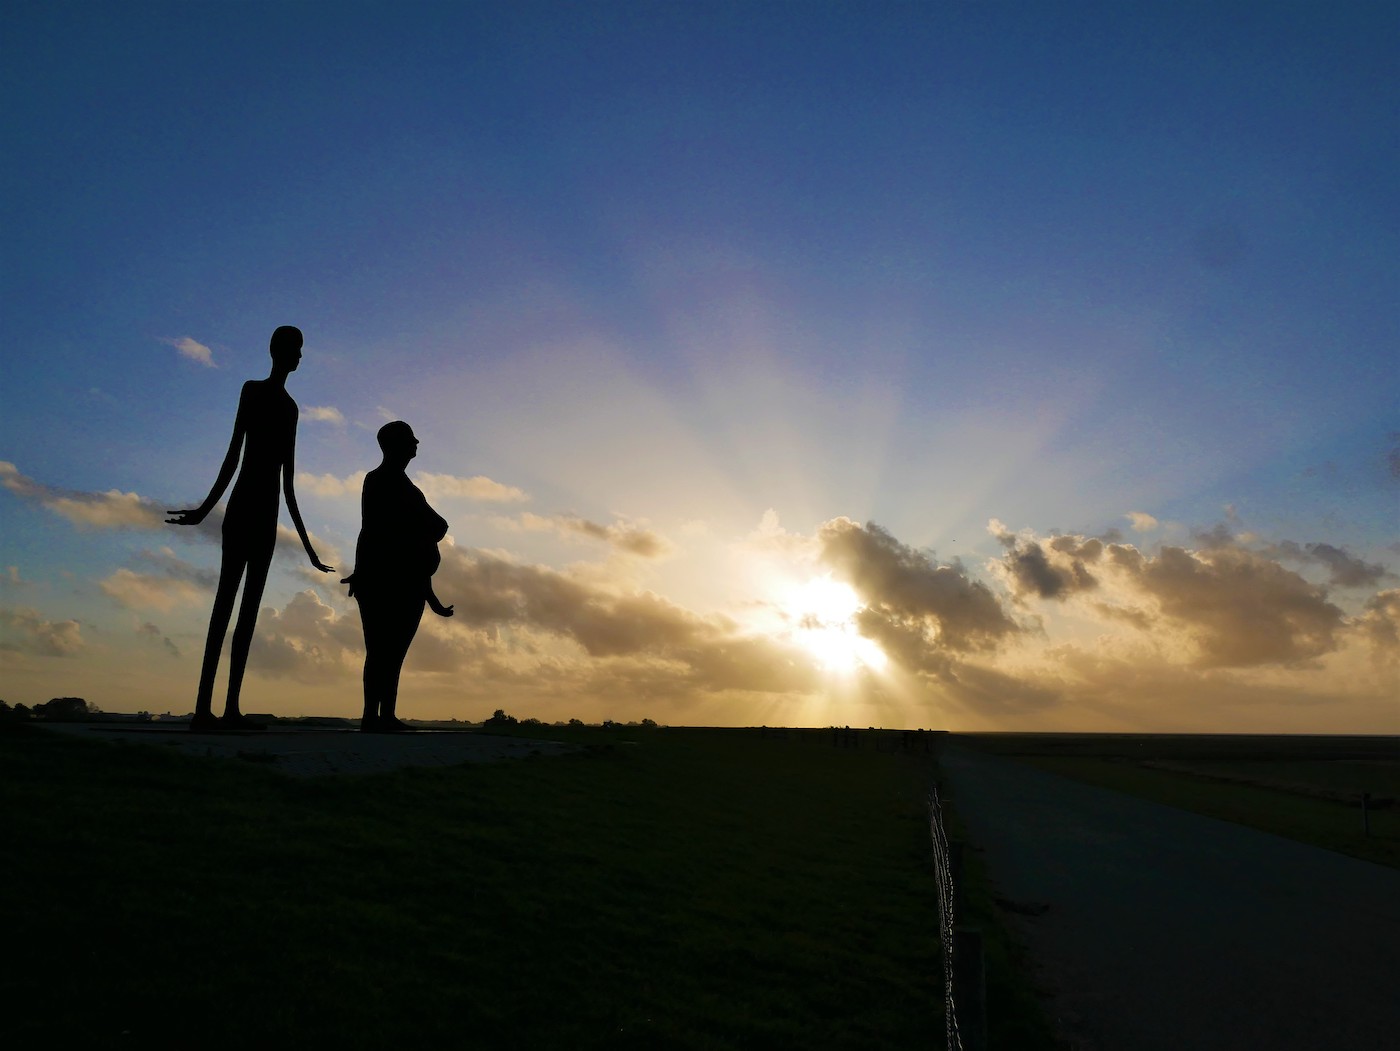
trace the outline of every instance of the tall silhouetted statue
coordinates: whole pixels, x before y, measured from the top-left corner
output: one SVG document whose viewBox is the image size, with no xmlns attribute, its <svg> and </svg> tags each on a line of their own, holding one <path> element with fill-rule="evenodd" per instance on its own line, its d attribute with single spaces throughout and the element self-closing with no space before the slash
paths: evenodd
<svg viewBox="0 0 1400 1051">
<path fill-rule="evenodd" d="M 262 728 L 240 714 L 239 698 L 250 645 L 276 541 L 279 506 L 279 479 L 293 523 L 314 568 L 327 573 L 333 569 L 321 563 L 310 541 L 296 502 L 293 484 L 298 407 L 285 388 L 286 378 L 301 362 L 302 332 L 293 326 L 281 326 L 273 333 L 269 347 L 273 367 L 267 379 L 247 381 L 242 388 L 232 438 L 214 486 L 202 504 L 193 510 L 170 511 L 169 524 L 198 525 L 211 512 L 238 470 L 222 523 L 222 563 L 209 627 L 191 731 Z M 241 579 L 244 591 L 231 643 L 227 701 L 222 719 L 212 716 L 212 696 L 221 648 Z"/>
<path fill-rule="evenodd" d="M 396 717 L 396 701 L 402 665 L 420 623 L 425 601 L 439 616 L 452 617 L 454 608 L 442 605 L 433 591 L 431 578 L 441 562 L 437 544 L 446 534 L 447 522 L 430 507 L 421 491 L 409 480 L 405 468 L 416 455 L 419 442 L 408 423 L 397 421 L 384 425 L 376 435 L 384 457 L 380 465 L 367 473 L 362 492 L 362 528 L 357 540 L 355 571 L 341 582 L 351 585 L 349 594 L 358 600 L 366 647 L 362 732 L 400 733 L 412 729 Z"/>
</svg>

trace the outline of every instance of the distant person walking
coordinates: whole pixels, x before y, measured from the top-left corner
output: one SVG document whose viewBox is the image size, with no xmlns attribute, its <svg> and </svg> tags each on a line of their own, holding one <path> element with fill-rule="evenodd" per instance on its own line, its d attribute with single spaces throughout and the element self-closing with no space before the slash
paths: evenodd
<svg viewBox="0 0 1400 1051">
<path fill-rule="evenodd" d="M 397 421 L 384 425 L 376 436 L 384 456 L 381 464 L 366 475 L 362 493 L 362 528 L 357 541 L 355 571 L 341 582 L 351 585 L 349 594 L 358 600 L 365 640 L 363 732 L 392 733 L 412 730 L 396 716 L 397 693 L 403 662 L 420 623 L 425 602 L 441 617 L 453 616 L 453 607 L 443 606 L 433 591 L 431 578 L 441 562 L 437 544 L 446 534 L 448 523 L 430 507 L 421 491 L 409 480 L 405 468 L 416 455 L 419 442 L 408 423 Z"/>
<path fill-rule="evenodd" d="M 213 488 L 203 503 L 194 509 L 170 511 L 169 524 L 196 526 L 211 512 L 239 469 L 223 518 L 221 569 L 208 631 L 194 717 L 190 725 L 191 731 L 263 729 L 241 714 L 239 700 L 250 645 L 276 541 L 280 483 L 290 516 L 313 567 L 327 573 L 334 569 L 320 562 L 305 528 L 294 493 L 295 445 L 299 409 L 285 388 L 287 378 L 300 364 L 303 333 L 291 325 L 275 329 L 268 346 L 273 366 L 267 379 L 247 381 L 242 388 L 231 441 Z M 231 643 L 228 691 L 223 717 L 217 720 L 212 713 L 212 698 L 219 656 L 241 580 L 243 595 Z"/>
</svg>

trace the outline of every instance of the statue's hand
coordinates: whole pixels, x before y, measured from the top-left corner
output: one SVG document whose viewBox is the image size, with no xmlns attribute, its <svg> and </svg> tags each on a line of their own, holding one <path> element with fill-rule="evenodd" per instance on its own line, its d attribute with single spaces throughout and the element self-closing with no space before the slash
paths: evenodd
<svg viewBox="0 0 1400 1051">
<path fill-rule="evenodd" d="M 454 606 L 451 605 L 445 606 L 439 601 L 434 598 L 429 600 L 429 605 L 433 612 L 442 617 L 449 618 L 454 615 Z"/>
<path fill-rule="evenodd" d="M 201 508 L 183 510 L 171 510 L 166 513 L 175 517 L 166 519 L 166 524 L 187 525 L 199 525 L 207 516 L 208 512 Z"/>
<path fill-rule="evenodd" d="M 339 582 L 349 585 L 349 589 L 347 597 L 353 597 L 355 593 L 355 586 L 356 584 L 353 572 L 350 576 L 344 578 Z"/>
<path fill-rule="evenodd" d="M 311 562 L 313 567 L 320 571 L 327 573 L 331 573 L 334 572 L 334 568 L 320 562 L 318 558 L 314 555 L 311 555 Z"/>
</svg>

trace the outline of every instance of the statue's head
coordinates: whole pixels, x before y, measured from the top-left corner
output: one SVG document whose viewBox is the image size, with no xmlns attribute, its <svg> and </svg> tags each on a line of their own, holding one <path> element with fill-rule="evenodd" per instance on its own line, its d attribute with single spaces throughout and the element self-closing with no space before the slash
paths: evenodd
<svg viewBox="0 0 1400 1051">
<path fill-rule="evenodd" d="M 269 345 L 269 352 L 276 365 L 284 366 L 290 371 L 295 370 L 300 360 L 303 343 L 303 335 L 300 329 L 294 326 L 280 326 L 273 332 Z"/>
<path fill-rule="evenodd" d="M 387 458 L 408 460 L 414 458 L 419 442 L 409 424 L 403 421 L 394 421 L 384 425 L 377 433 L 377 440 L 381 449 Z"/>
</svg>

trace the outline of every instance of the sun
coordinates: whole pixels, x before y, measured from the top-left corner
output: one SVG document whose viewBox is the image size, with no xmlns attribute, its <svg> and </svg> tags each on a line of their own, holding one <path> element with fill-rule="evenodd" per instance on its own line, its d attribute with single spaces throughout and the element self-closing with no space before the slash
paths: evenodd
<svg viewBox="0 0 1400 1051">
<path fill-rule="evenodd" d="M 860 634 L 855 618 L 863 607 L 859 597 L 849 585 L 824 576 L 812 579 L 794 589 L 784 604 L 784 612 L 795 626 L 794 639 L 814 656 L 819 664 L 829 672 L 850 676 L 862 668 L 880 671 L 887 665 L 888 658 L 874 641 Z"/>
</svg>

